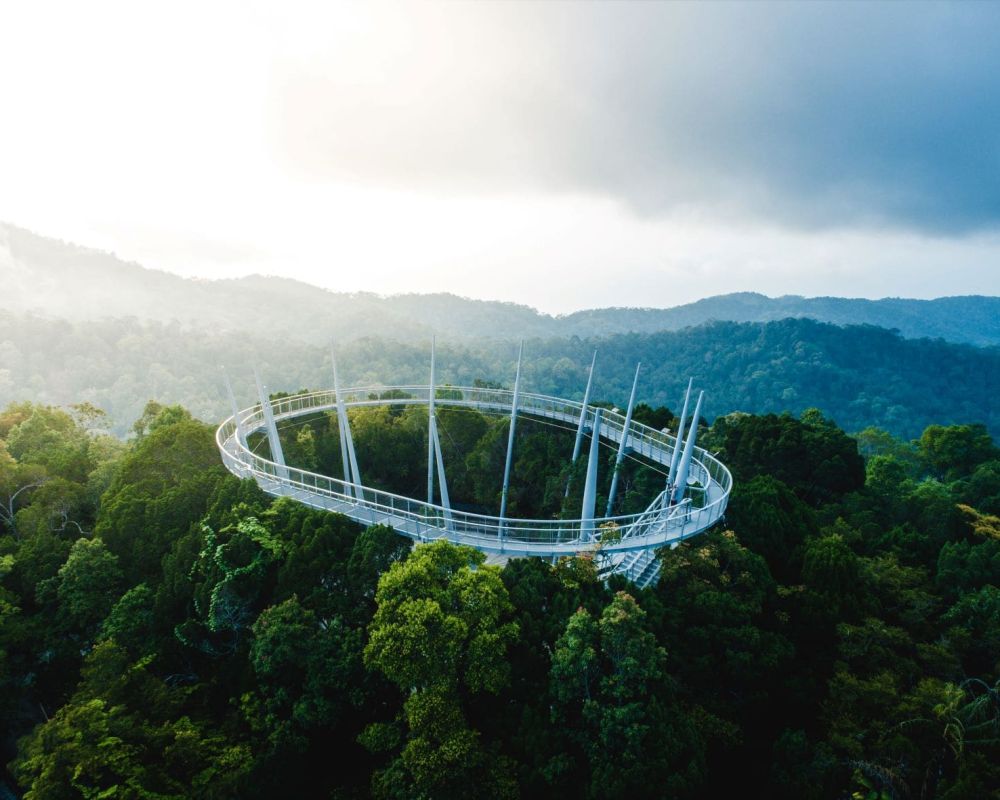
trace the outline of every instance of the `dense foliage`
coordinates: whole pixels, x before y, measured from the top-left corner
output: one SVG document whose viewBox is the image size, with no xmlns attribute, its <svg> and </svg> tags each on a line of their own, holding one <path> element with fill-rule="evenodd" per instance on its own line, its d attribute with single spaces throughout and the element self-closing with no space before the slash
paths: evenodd
<svg viewBox="0 0 1000 800">
<path fill-rule="evenodd" d="M 851 433 L 874 424 L 904 438 L 915 438 L 931 423 L 982 422 L 995 438 L 1000 434 L 1000 349 L 903 338 L 890 331 L 864 326 L 843 328 L 799 318 L 761 324 L 716 323 L 674 332 L 579 339 L 529 339 L 525 344 L 524 386 L 527 390 L 581 399 L 593 350 L 599 349 L 594 394 L 623 406 L 627 400 L 636 363 L 642 361 L 638 400 L 677 409 L 689 376 L 706 391 L 706 418 L 738 411 L 759 414 L 790 412 L 797 415 L 811 407 L 819 408 Z M 272 390 L 294 391 L 302 387 L 330 387 L 329 347 L 307 344 L 290 337 L 185 329 L 177 324 L 149 324 L 130 319 L 75 323 L 0 312 L 0 406 L 18 400 L 64 405 L 86 401 L 104 410 L 117 424 L 116 433 L 124 434 L 150 397 L 185 406 L 197 418 L 213 422 L 231 413 L 219 366 L 228 365 L 237 397 L 246 405 L 256 401 L 251 368 L 255 363 Z M 376 386 L 383 382 L 427 383 L 430 337 L 413 336 L 386 324 L 377 338 L 337 342 L 343 385 Z M 512 385 L 517 344 L 493 340 L 438 343 L 438 378 L 443 382 L 470 386 L 477 378 Z M 520 327 L 504 331 L 515 336 Z"/>
<path fill-rule="evenodd" d="M 509 514 L 524 519 L 567 518 L 580 519 L 585 478 L 585 458 L 571 465 L 575 428 L 523 417 L 517 426 L 508 505 Z M 428 419 L 426 407 L 397 405 L 353 408 L 348 413 L 360 471 L 366 486 L 413 498 L 426 497 L 426 460 Z M 491 515 L 499 514 L 501 487 L 498 477 L 503 473 L 509 430 L 509 416 L 486 415 L 470 408 L 438 406 L 436 416 L 451 501 L 456 508 Z M 279 433 L 286 464 L 338 478 L 345 477 L 336 413 L 308 414 L 283 425 Z M 613 514 L 634 514 L 643 511 L 662 489 L 666 479 L 664 468 L 632 453 L 621 462 Z M 598 467 L 597 508 L 606 509 L 617 449 L 603 442 Z M 644 404 L 636 407 L 633 419 L 663 428 L 675 423 L 672 413 L 664 407 L 654 409 Z M 255 433 L 250 446 L 268 455 L 267 437 Z"/>
<path fill-rule="evenodd" d="M 599 577 L 600 555 L 550 564 L 532 559 L 491 566 L 475 551 L 442 543 L 414 547 L 384 527 L 361 529 L 344 518 L 270 498 L 220 468 L 210 429 L 178 407 L 148 406 L 127 446 L 102 433 L 102 415 L 86 404 L 68 410 L 18 403 L 0 413 L 0 745 L 8 771 L 0 780 L 29 800 L 74 798 L 383 797 L 387 798 L 538 797 L 614 798 L 764 796 L 779 798 L 1000 798 L 1000 452 L 982 425 L 930 426 L 912 443 L 871 428 L 852 439 L 816 410 L 795 417 L 735 414 L 719 419 L 702 437 L 732 465 L 737 480 L 728 526 L 662 553 L 662 579 L 652 590 Z M 426 443 L 419 413 L 371 411 L 359 416 L 357 437 L 377 452 Z M 546 455 L 562 433 L 525 427 L 518 483 L 542 498 Z M 455 441 L 468 443 L 463 478 L 473 493 L 478 460 L 467 457 L 503 427 L 474 416 L 445 420 Z M 328 416 L 288 440 L 298 458 L 339 460 Z M 386 481 L 413 480 L 403 458 L 383 466 Z M 646 409 L 650 419 L 668 419 L 669 411 Z"/>
</svg>

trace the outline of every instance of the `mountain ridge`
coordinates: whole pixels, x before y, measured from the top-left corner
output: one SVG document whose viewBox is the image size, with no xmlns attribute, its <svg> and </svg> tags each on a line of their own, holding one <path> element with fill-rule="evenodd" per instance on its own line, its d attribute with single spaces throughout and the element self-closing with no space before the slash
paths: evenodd
<svg viewBox="0 0 1000 800">
<path fill-rule="evenodd" d="M 675 331 L 713 321 L 768 322 L 789 318 L 807 318 L 839 325 L 867 324 L 898 331 L 906 338 L 937 338 L 980 346 L 1000 344 L 1000 296 L 964 295 L 925 300 L 897 297 L 876 299 L 787 295 L 772 298 L 757 292 L 738 292 L 705 298 L 683 305 L 663 308 L 615 306 L 552 315 L 518 303 L 467 298 L 451 293 L 381 295 L 370 292 L 339 293 L 295 279 L 257 274 L 227 279 L 186 278 L 121 259 L 114 254 L 46 237 L 0 221 L 0 309 L 82 321 L 124 317 L 186 325 L 210 324 L 225 331 L 267 331 L 309 342 L 356 339 L 364 336 L 423 337 L 507 339 L 527 337 L 580 337 Z"/>
</svg>

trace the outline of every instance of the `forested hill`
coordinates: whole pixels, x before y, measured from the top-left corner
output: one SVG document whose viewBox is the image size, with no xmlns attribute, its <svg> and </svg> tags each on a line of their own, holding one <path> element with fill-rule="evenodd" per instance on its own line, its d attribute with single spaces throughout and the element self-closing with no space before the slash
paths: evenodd
<svg viewBox="0 0 1000 800">
<path fill-rule="evenodd" d="M 571 560 L 512 559 L 503 567 L 484 564 L 484 554 L 440 540 L 416 546 L 382 525 L 363 530 L 345 517 L 271 497 L 224 471 L 212 429 L 178 407 L 147 409 L 129 443 L 95 433 L 95 413 L 83 404 L 66 411 L 18 403 L 0 410 L 0 796 L 30 800 L 360 798 L 670 800 L 758 796 L 774 800 L 987 800 L 1000 788 L 1000 451 L 979 426 L 930 426 L 913 445 L 870 433 L 855 441 L 814 411 L 801 417 L 747 416 L 720 419 L 701 437 L 732 469 L 736 481 L 726 526 L 662 551 L 659 584 L 643 590 L 618 576 L 602 581 L 600 547 Z M 419 497 L 426 420 L 418 409 L 393 415 L 384 406 L 351 412 L 364 480 L 406 480 Z M 498 499 L 505 423 L 446 409 L 440 421 L 452 488 Z M 511 498 L 522 511 L 538 500 L 579 508 L 562 495 L 570 435 L 548 426 L 518 426 Z M 305 427 L 284 430 L 290 463 L 340 462 L 331 415 L 314 415 Z M 623 483 L 641 491 L 644 471 L 626 465 Z M 614 469 L 605 459 L 603 487 Z"/>
<path fill-rule="evenodd" d="M 262 331 L 315 343 L 392 333 L 395 338 L 428 337 L 431 331 L 450 338 L 566 337 L 674 331 L 711 321 L 766 322 L 795 316 L 840 324 L 868 324 L 898 330 L 908 338 L 930 337 L 981 345 L 1000 344 L 1000 297 L 945 297 L 934 300 L 767 297 L 753 292 L 723 295 L 672 308 L 608 308 L 588 310 L 562 316 L 550 316 L 523 305 L 472 300 L 447 294 L 389 296 L 335 293 L 292 280 L 257 276 L 235 280 L 213 281 L 188 280 L 120 260 L 114 255 L 39 236 L 0 222 L 0 309 L 37 312 L 78 321 L 130 316 L 146 320 L 197 325 L 210 321 L 217 330 Z"/>
<path fill-rule="evenodd" d="M 816 406 L 850 432 L 876 425 L 910 439 L 931 423 L 983 423 L 996 435 L 1000 430 L 1000 349 L 905 338 L 885 330 L 868 326 L 840 327 L 803 319 L 766 323 L 714 323 L 677 332 L 617 335 L 595 339 L 530 339 L 526 342 L 525 385 L 529 390 L 580 398 L 594 347 L 600 349 L 594 395 L 623 405 L 627 398 L 636 361 L 643 363 L 638 399 L 675 409 L 689 374 L 706 392 L 706 416 L 711 418 L 734 411 L 798 413 Z M 229 414 L 219 365 L 228 366 L 239 398 L 248 404 L 253 400 L 251 368 L 255 362 L 273 391 L 331 386 L 328 348 L 275 337 L 262 338 L 129 320 L 73 323 L 0 312 L 0 405 L 19 399 L 58 405 L 88 401 L 108 412 L 120 434 L 140 415 L 147 399 L 183 404 L 203 420 L 216 421 Z M 338 352 L 346 384 L 423 382 L 427 381 L 429 338 L 404 343 L 384 338 L 368 338 L 339 345 Z M 439 345 L 439 380 L 467 386 L 477 379 L 511 384 L 517 347 L 510 343 L 469 341 Z"/>
</svg>

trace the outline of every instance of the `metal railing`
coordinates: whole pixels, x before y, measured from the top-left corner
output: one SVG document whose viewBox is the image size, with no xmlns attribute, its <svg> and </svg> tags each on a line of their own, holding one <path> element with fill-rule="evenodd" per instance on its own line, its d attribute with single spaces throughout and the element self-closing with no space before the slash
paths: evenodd
<svg viewBox="0 0 1000 800">
<path fill-rule="evenodd" d="M 233 416 L 222 422 L 215 437 L 226 467 L 237 476 L 256 480 L 264 491 L 275 496 L 287 496 L 312 506 L 342 513 L 364 524 L 388 524 L 404 535 L 422 541 L 443 538 L 487 551 L 526 555 L 558 555 L 598 549 L 607 554 L 657 547 L 701 533 L 716 524 L 724 514 L 733 481 L 727 467 L 701 448 L 696 448 L 689 475 L 703 490 L 701 507 L 694 507 L 689 500 L 671 506 L 665 490 L 642 513 L 583 520 L 502 518 L 452 509 L 289 466 L 281 466 L 249 450 L 246 437 L 264 428 L 264 414 L 259 404 L 239 411 L 240 437 Z M 618 443 L 625 435 L 628 450 L 664 467 L 668 466 L 677 438 L 633 421 L 625 434 L 623 414 L 603 410 L 600 437 Z M 438 386 L 435 402 L 438 407 L 472 408 L 487 413 L 510 413 L 513 392 L 507 390 Z M 384 405 L 428 405 L 428 386 L 378 386 L 343 389 L 341 394 L 347 408 Z M 520 415 L 556 420 L 574 427 L 579 421 L 582 403 L 522 391 L 518 411 Z M 321 391 L 273 399 L 270 404 L 277 422 L 336 409 L 333 391 Z"/>
</svg>

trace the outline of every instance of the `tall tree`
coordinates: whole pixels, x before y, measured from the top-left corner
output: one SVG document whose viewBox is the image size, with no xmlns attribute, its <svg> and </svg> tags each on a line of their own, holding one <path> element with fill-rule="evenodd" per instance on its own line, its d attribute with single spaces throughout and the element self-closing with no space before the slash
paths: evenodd
<svg viewBox="0 0 1000 800">
<path fill-rule="evenodd" d="M 485 555 L 470 548 L 440 542 L 416 547 L 406 560 L 394 562 L 380 580 L 376 596 L 377 609 L 370 627 L 364 661 L 402 689 L 406 697 L 402 714 L 395 724 L 370 726 L 363 739 L 370 747 L 395 750 L 398 741 L 403 747 L 373 780 L 373 790 L 380 796 L 473 797 L 508 797 L 516 792 L 509 762 L 482 744 L 479 732 L 469 726 L 465 709 L 470 699 L 480 693 L 498 693 L 510 680 L 506 650 L 517 635 L 517 625 L 510 620 L 512 608 L 498 568 L 484 565 Z"/>
</svg>

